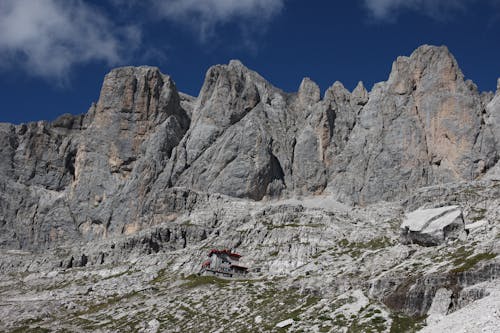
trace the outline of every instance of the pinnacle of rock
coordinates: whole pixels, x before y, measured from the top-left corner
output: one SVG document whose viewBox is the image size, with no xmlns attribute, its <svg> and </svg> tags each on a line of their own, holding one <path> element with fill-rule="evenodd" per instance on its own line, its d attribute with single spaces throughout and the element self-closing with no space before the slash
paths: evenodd
<svg viewBox="0 0 500 333">
<path fill-rule="evenodd" d="M 231 59 L 229 63 L 229 67 L 240 68 L 246 68 L 241 61 L 236 59 Z"/>
<path fill-rule="evenodd" d="M 311 105 L 316 103 L 321 99 L 320 94 L 321 94 L 319 86 L 313 81 L 309 78 L 305 77 L 302 81 L 299 88 L 298 92 L 299 98 L 304 105 Z"/>
</svg>

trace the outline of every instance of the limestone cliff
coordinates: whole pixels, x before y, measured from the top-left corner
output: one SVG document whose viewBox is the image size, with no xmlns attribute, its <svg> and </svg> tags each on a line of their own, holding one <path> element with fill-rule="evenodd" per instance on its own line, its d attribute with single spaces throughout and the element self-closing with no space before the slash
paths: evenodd
<svg viewBox="0 0 500 333">
<path fill-rule="evenodd" d="M 179 93 L 172 79 L 153 67 L 128 67 L 115 69 L 105 77 L 99 100 L 82 116 L 65 115 L 52 122 L 40 122 L 20 125 L 0 124 L 0 246 L 10 248 L 31 248 L 46 247 L 53 243 L 106 238 L 112 235 L 131 234 L 151 224 L 166 222 L 170 213 L 164 210 L 163 193 L 169 188 L 178 187 L 256 200 L 328 193 L 347 203 L 363 204 L 403 198 L 420 187 L 445 183 L 481 179 L 497 163 L 500 150 L 500 95 L 481 94 L 472 82 L 466 81 L 454 58 L 445 47 L 421 46 L 410 57 L 399 57 L 394 63 L 388 81 L 376 84 L 369 93 L 361 82 L 351 93 L 336 81 L 321 98 L 320 88 L 308 78 L 303 79 L 297 93 L 285 93 L 237 61 L 209 68 L 198 98 Z"/>
</svg>

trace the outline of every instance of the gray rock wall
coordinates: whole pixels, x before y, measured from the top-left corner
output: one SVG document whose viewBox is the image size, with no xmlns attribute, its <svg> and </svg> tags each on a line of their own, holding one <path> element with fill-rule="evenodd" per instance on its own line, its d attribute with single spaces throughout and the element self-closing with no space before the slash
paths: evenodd
<svg viewBox="0 0 500 333">
<path fill-rule="evenodd" d="M 321 98 L 320 88 L 310 79 L 304 79 L 296 93 L 285 93 L 237 61 L 209 68 L 198 98 L 194 98 L 178 92 L 173 81 L 154 67 L 126 67 L 113 70 L 105 77 L 99 100 L 82 116 L 65 115 L 53 122 L 40 122 L 21 125 L 0 124 L 0 246 L 37 249 L 54 243 L 106 238 L 113 235 L 132 234 L 146 226 L 167 221 L 172 213 L 165 190 L 176 187 L 255 200 L 330 192 L 346 203 L 364 204 L 403 198 L 423 186 L 478 179 L 495 170 L 500 146 L 500 94 L 480 94 L 473 83 L 466 81 L 455 60 L 445 47 L 422 46 L 409 57 L 399 57 L 394 63 L 388 81 L 376 84 L 369 93 L 361 82 L 351 93 L 336 81 Z"/>
</svg>

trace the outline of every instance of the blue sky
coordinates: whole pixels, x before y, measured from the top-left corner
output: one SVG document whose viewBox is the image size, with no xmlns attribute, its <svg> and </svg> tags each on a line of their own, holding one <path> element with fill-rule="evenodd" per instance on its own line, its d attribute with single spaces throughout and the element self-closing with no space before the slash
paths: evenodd
<svg viewBox="0 0 500 333">
<path fill-rule="evenodd" d="M 270 82 L 286 91 L 296 91 L 303 76 L 311 77 L 324 90 L 338 79 L 350 90 L 361 80 L 369 87 L 388 78 L 392 62 L 398 55 L 408 55 L 421 44 L 447 45 L 458 61 L 466 77 L 473 80 L 481 90 L 495 90 L 500 71 L 500 0 L 285 0 L 79 0 L 0 0 L 0 95 L 2 102 L 0 121 L 18 123 L 44 119 L 51 120 L 63 113 L 84 114 L 93 101 L 97 100 L 103 77 L 111 68 L 126 65 L 154 65 L 173 77 L 179 90 L 196 96 L 202 84 L 206 70 L 212 65 L 238 59 L 267 78 Z"/>
</svg>

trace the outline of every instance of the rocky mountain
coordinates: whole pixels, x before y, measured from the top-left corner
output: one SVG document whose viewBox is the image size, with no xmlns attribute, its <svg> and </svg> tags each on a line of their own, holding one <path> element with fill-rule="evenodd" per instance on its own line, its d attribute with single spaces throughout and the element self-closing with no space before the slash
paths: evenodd
<svg viewBox="0 0 500 333">
<path fill-rule="evenodd" d="M 451 319 L 454 313 L 482 303 L 498 312 L 475 322 L 484 329 L 500 328 L 498 239 L 500 186 L 500 79 L 497 93 L 481 93 L 463 74 L 447 48 L 423 45 L 407 57 L 398 57 L 386 82 L 376 83 L 369 93 L 361 82 L 351 93 L 337 81 L 322 95 L 317 84 L 305 77 L 296 93 L 285 93 L 236 60 L 209 68 L 198 98 L 179 92 L 173 80 L 152 66 L 116 68 L 105 77 L 99 100 L 82 116 L 64 115 L 53 121 L 16 125 L 0 123 L 0 295 L 0 329 L 79 331 L 230 331 L 407 332 L 424 325 L 459 332 Z M 229 281 L 194 275 L 211 247 L 235 248 L 245 256 L 252 273 L 249 279 Z M 470 313 L 492 313 L 472 308 Z"/>
</svg>

